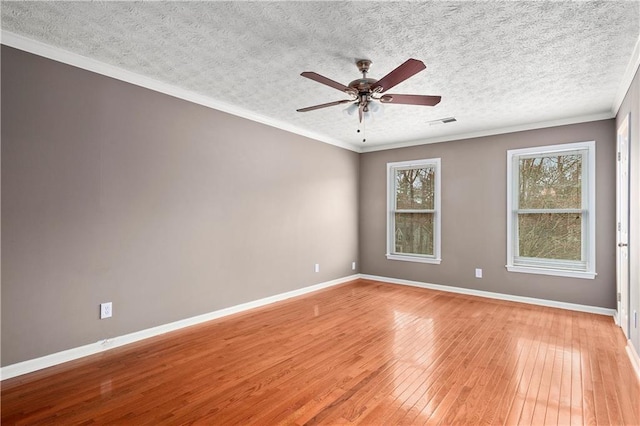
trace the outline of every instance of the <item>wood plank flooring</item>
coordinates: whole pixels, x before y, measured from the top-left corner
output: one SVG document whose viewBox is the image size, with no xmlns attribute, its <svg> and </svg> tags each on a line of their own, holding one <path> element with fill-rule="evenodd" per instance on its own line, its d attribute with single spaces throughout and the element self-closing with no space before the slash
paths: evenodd
<svg viewBox="0 0 640 426">
<path fill-rule="evenodd" d="M 323 424 L 408 425 L 429 424 L 615 424 L 640 425 L 640 385 L 624 350 L 625 338 L 609 317 L 361 280 L 168 334 L 2 382 L 1 397 L 2 424 L 129 424 L 300 425 Z"/>
</svg>

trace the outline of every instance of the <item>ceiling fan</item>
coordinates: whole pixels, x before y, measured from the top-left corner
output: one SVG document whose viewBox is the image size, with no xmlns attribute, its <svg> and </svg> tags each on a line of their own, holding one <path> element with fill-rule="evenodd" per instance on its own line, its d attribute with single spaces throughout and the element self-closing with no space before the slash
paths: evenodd
<svg viewBox="0 0 640 426">
<path fill-rule="evenodd" d="M 441 96 L 414 95 L 408 94 L 383 94 L 388 90 L 426 68 L 422 61 L 414 59 L 409 59 L 379 80 L 372 79 L 367 77 L 372 61 L 363 59 L 355 62 L 363 77 L 351 82 L 346 86 L 314 72 L 304 72 L 300 75 L 343 92 L 352 98 L 303 108 L 296 110 L 300 113 L 347 103 L 351 103 L 347 110 L 352 113 L 357 109 L 360 123 L 364 116 L 371 111 L 379 109 L 375 101 L 384 104 L 407 104 L 412 105 L 435 106 L 441 101 Z"/>
</svg>

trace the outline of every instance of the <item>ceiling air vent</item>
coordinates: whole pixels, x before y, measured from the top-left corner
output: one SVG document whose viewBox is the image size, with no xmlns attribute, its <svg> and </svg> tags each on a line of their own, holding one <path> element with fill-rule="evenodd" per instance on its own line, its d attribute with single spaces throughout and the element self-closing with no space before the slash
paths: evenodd
<svg viewBox="0 0 640 426">
<path fill-rule="evenodd" d="M 453 117 L 448 117 L 446 118 L 445 118 L 434 120 L 428 122 L 429 125 L 434 125 L 450 123 L 458 121 Z"/>
</svg>

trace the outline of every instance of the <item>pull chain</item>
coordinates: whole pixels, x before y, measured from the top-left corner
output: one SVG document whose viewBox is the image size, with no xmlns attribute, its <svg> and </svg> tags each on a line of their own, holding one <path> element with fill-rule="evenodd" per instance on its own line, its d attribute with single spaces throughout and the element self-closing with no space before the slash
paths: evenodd
<svg viewBox="0 0 640 426">
<path fill-rule="evenodd" d="M 366 121 L 364 118 L 361 124 L 362 124 L 362 129 L 363 137 L 362 142 L 365 143 L 366 141 Z M 357 133 L 361 133 L 361 131 L 359 127 L 357 130 Z"/>
<path fill-rule="evenodd" d="M 362 142 L 365 143 L 366 141 L 366 119 L 363 119 L 363 137 Z"/>
</svg>

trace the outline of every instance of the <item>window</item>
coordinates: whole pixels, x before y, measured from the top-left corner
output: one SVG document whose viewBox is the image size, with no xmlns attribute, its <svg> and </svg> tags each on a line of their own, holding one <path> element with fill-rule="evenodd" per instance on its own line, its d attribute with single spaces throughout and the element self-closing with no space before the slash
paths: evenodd
<svg viewBox="0 0 640 426">
<path fill-rule="evenodd" d="M 440 254 L 440 158 L 387 164 L 388 198 L 387 221 L 387 259 L 440 264 Z"/>
<path fill-rule="evenodd" d="M 595 279 L 595 142 L 585 142 L 515 150 L 508 150 L 507 155 L 507 245 L 507 269 L 510 271 Z"/>
</svg>

